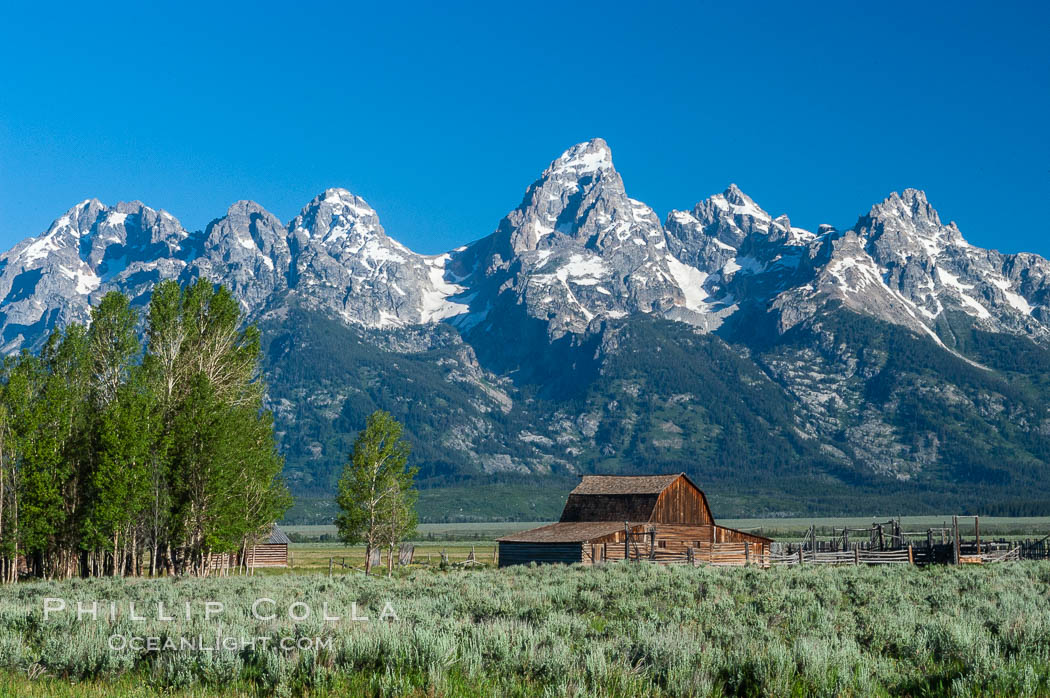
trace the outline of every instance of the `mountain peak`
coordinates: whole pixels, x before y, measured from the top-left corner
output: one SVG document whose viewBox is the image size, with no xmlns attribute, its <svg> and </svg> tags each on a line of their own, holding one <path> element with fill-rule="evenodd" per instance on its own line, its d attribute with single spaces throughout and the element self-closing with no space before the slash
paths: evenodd
<svg viewBox="0 0 1050 698">
<path fill-rule="evenodd" d="M 722 194 L 727 200 L 733 203 L 741 204 L 745 202 L 752 201 L 735 183 L 730 183 L 729 187 Z"/>
<path fill-rule="evenodd" d="M 760 221 L 772 221 L 772 217 L 762 209 L 746 194 L 735 184 L 731 184 L 723 193 L 712 196 L 708 200 L 697 205 L 697 217 L 703 216 L 702 208 L 706 208 L 704 204 L 711 204 L 724 214 L 731 216 L 747 216 Z"/>
<path fill-rule="evenodd" d="M 106 206 L 95 197 L 82 201 L 69 209 L 49 226 L 47 234 L 51 234 L 67 228 L 75 235 L 79 236 L 83 230 L 89 229 L 101 212 L 107 210 Z"/>
<path fill-rule="evenodd" d="M 327 241 L 331 239 L 346 239 L 348 232 L 358 235 L 370 236 L 383 233 L 377 213 L 364 199 L 343 188 L 329 188 L 314 198 L 288 226 L 292 232 Z"/>
<path fill-rule="evenodd" d="M 322 198 L 325 202 L 330 203 L 351 202 L 356 198 L 354 194 L 345 188 L 337 187 L 327 189 L 316 198 Z"/>
<path fill-rule="evenodd" d="M 546 174 L 569 172 L 577 176 L 613 170 L 612 154 L 608 145 L 602 138 L 595 138 L 576 145 L 567 150 L 549 166 Z"/>
<path fill-rule="evenodd" d="M 238 200 L 229 206 L 226 213 L 227 216 L 238 215 L 245 215 L 260 214 L 269 217 L 273 215 L 260 204 L 253 200 Z"/>
<path fill-rule="evenodd" d="M 909 188 L 898 194 L 895 190 L 884 200 L 872 208 L 869 214 L 869 218 L 876 219 L 895 218 L 913 221 L 917 224 L 924 224 L 934 226 L 942 226 L 938 213 L 929 203 L 925 193 L 921 190 Z"/>
</svg>

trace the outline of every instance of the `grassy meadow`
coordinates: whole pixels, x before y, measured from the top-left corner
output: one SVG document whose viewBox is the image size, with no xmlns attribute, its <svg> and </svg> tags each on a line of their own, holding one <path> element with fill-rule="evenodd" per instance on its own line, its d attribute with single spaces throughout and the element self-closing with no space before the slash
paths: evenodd
<svg viewBox="0 0 1050 698">
<path fill-rule="evenodd" d="M 1050 564 L 1025 562 L 977 567 L 911 567 L 693 568 L 621 563 L 591 568 L 559 566 L 398 570 L 394 577 L 314 573 L 195 579 L 103 579 L 26 583 L 0 588 L 0 695 L 53 696 L 369 695 L 468 696 L 512 695 L 621 696 L 690 696 L 1047 695 L 1050 691 Z M 116 603 L 116 615 L 76 618 L 76 601 Z M 179 642 L 202 637 L 201 646 L 124 648 L 119 644 L 152 637 Z M 215 638 L 268 638 L 269 645 L 225 647 Z M 64 598 L 69 608 L 44 619 L 44 597 Z M 265 599 L 275 618 L 258 619 L 250 611 L 255 599 Z M 210 599 L 224 604 L 223 613 L 207 619 L 202 604 Z M 354 603 L 367 621 L 350 619 Z M 141 620 L 134 620 L 128 603 L 135 602 Z M 396 615 L 380 619 L 386 603 Z"/>
</svg>

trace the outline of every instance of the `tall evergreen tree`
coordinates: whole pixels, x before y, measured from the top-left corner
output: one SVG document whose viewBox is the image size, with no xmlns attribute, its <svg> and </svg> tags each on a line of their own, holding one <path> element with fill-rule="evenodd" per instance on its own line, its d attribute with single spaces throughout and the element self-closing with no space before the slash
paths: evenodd
<svg viewBox="0 0 1050 698">
<path fill-rule="evenodd" d="M 41 386 L 41 371 L 38 359 L 24 351 L 19 357 L 5 359 L 3 366 L 3 384 L 0 388 L 0 545 L 3 557 L 3 582 L 16 581 L 19 555 L 25 551 L 22 542 L 25 533 L 19 528 L 19 515 L 20 493 L 23 488 L 22 477 L 22 457 L 29 439 L 34 437 L 36 429 L 37 399 Z"/>
</svg>

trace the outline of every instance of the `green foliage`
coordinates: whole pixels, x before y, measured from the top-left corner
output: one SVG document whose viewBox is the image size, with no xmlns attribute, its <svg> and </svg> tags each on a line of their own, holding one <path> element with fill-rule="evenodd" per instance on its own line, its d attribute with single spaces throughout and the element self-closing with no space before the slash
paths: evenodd
<svg viewBox="0 0 1050 698">
<path fill-rule="evenodd" d="M 90 473 L 88 500 L 89 511 L 84 522 L 82 546 L 86 549 L 109 547 L 114 532 L 128 529 L 144 515 L 149 504 L 150 464 L 155 455 L 154 450 L 160 435 L 161 424 L 155 396 L 138 383 L 120 385 L 114 398 L 98 415 L 94 430 L 95 434 L 96 462 Z"/>
<path fill-rule="evenodd" d="M 365 427 L 358 435 L 340 481 L 337 503 L 342 512 L 334 519 L 340 536 L 347 543 L 365 542 L 366 554 L 375 548 L 384 545 L 391 548 L 414 532 L 417 520 L 414 506 L 417 496 L 411 484 L 419 468 L 407 468 L 410 445 L 402 438 L 403 426 L 385 412 L 376 410 L 368 419 Z M 370 570 L 370 559 L 366 557 L 366 571 Z"/>
<path fill-rule="evenodd" d="M 283 462 L 275 448 L 271 415 L 262 409 L 263 384 L 259 378 L 259 333 L 254 327 L 241 328 L 241 310 L 229 292 L 202 279 L 184 290 L 172 281 L 159 284 L 149 310 L 145 356 L 137 339 L 138 313 L 120 293 L 108 293 L 93 310 L 90 330 L 75 324 L 52 333 L 39 358 L 26 354 L 5 363 L 0 389 L 0 571 L 4 580 L 14 580 L 18 555 L 26 555 L 34 572 L 45 577 L 137 573 L 147 551 L 153 567 L 163 564 L 173 571 L 204 573 L 207 555 L 248 545 L 291 504 L 280 475 Z"/>
<path fill-rule="evenodd" d="M 97 407 L 104 407 L 116 398 L 118 391 L 127 383 L 132 366 L 140 351 L 140 346 L 136 332 L 138 317 L 137 312 L 131 308 L 128 298 L 118 291 L 111 291 L 104 296 L 98 305 L 92 308 L 88 337 L 90 345 L 92 387 Z"/>
</svg>

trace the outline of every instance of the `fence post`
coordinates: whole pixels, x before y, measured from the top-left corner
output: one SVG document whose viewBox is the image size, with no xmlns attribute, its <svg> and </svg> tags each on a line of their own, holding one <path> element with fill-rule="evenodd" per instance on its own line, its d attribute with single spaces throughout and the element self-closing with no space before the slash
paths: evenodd
<svg viewBox="0 0 1050 698">
<path fill-rule="evenodd" d="M 859 552 L 858 548 L 854 548 L 853 550 L 854 556 L 854 562 L 855 566 L 859 566 L 860 563 L 859 558 Z"/>
<path fill-rule="evenodd" d="M 960 562 L 960 545 L 958 525 L 958 516 L 953 514 L 953 523 L 952 527 L 953 539 L 953 552 L 954 564 L 958 565 Z"/>
<path fill-rule="evenodd" d="M 910 543 L 908 546 L 908 554 L 909 564 L 913 565 L 915 564 L 914 559 L 913 551 L 913 547 Z"/>
<path fill-rule="evenodd" d="M 977 549 L 977 554 L 980 555 L 981 553 L 980 532 L 979 527 L 979 516 L 975 515 L 974 519 L 975 533 Z"/>
<path fill-rule="evenodd" d="M 803 549 L 801 545 L 800 546 L 798 551 L 798 555 L 799 563 L 800 565 L 804 564 L 804 558 Z"/>
<path fill-rule="evenodd" d="M 329 560 L 328 573 L 328 575 L 329 579 L 332 575 L 333 559 L 331 556 Z"/>
<path fill-rule="evenodd" d="M 750 544 L 746 542 L 744 544 L 744 559 L 745 557 L 744 563 L 747 567 L 750 563 Z"/>
<path fill-rule="evenodd" d="M 625 561 L 628 561 L 630 558 L 630 552 L 629 548 L 630 542 L 630 533 L 629 522 L 625 521 Z"/>
</svg>

